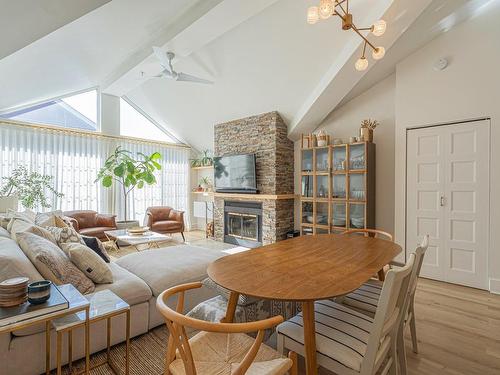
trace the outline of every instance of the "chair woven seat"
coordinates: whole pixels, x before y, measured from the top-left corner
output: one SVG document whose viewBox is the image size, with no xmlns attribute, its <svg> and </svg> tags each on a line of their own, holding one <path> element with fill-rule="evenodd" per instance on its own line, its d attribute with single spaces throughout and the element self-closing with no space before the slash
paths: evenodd
<svg viewBox="0 0 500 375">
<path fill-rule="evenodd" d="M 192 352 L 197 373 L 200 375 L 229 375 L 234 372 L 237 366 L 242 360 L 254 342 L 254 338 L 242 333 L 229 334 L 225 333 L 201 332 L 190 339 L 189 342 Z M 261 345 L 254 361 L 246 373 L 249 375 L 279 375 L 284 374 L 292 367 L 292 360 L 282 357 L 279 353 L 265 344 Z M 182 375 L 186 374 L 182 359 L 177 358 L 170 364 L 169 369 L 173 375 Z"/>
</svg>

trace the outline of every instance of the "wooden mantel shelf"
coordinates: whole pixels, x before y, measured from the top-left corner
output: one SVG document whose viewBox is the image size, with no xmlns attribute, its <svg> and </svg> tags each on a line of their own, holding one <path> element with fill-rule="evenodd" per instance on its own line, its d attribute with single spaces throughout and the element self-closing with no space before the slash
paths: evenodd
<svg viewBox="0 0 500 375">
<path fill-rule="evenodd" d="M 214 197 L 223 198 L 246 199 L 257 201 L 262 200 L 280 200 L 295 199 L 297 195 L 293 194 L 272 195 L 270 194 L 250 194 L 228 193 L 213 193 Z"/>
</svg>

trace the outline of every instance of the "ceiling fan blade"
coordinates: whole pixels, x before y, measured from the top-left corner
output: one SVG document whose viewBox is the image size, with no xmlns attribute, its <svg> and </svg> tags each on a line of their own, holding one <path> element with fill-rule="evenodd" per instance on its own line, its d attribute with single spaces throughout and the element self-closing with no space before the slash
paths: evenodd
<svg viewBox="0 0 500 375">
<path fill-rule="evenodd" d="M 178 73 L 177 78 L 176 80 L 179 81 L 192 82 L 196 83 L 209 84 L 214 84 L 214 82 L 212 81 L 201 78 L 191 75 L 183 73 Z"/>
<path fill-rule="evenodd" d="M 161 66 L 167 71 L 171 74 L 170 69 L 169 71 L 170 63 L 164 50 L 159 47 L 155 46 L 153 46 L 153 50 L 155 55 L 160 62 Z"/>
</svg>

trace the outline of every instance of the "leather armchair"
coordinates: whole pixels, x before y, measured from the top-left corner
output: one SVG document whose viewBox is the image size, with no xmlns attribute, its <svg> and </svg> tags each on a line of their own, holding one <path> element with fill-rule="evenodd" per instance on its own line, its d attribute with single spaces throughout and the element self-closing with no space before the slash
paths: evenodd
<svg viewBox="0 0 500 375">
<path fill-rule="evenodd" d="M 116 223 L 115 221 L 116 215 L 110 215 L 100 214 L 94 211 L 88 210 L 79 210 L 75 211 L 67 211 L 62 214 L 69 218 L 72 225 L 80 234 L 98 238 L 105 241 L 107 238 L 103 231 L 116 230 Z"/>
<path fill-rule="evenodd" d="M 183 233 L 185 228 L 184 223 L 184 211 L 174 210 L 173 208 L 165 206 L 157 206 L 155 207 L 149 207 L 146 212 L 144 223 L 144 225 L 150 227 L 151 230 L 155 232 L 164 234 L 171 233 L 180 233 L 185 242 L 185 238 Z"/>
</svg>

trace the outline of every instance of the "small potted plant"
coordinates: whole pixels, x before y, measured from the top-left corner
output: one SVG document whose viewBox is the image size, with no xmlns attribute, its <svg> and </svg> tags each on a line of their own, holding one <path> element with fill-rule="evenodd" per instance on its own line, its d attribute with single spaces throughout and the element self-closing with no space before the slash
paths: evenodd
<svg viewBox="0 0 500 375">
<path fill-rule="evenodd" d="M 212 183 L 209 177 L 202 177 L 199 182 L 199 186 L 203 189 L 201 190 L 206 192 L 211 190 Z"/>
<path fill-rule="evenodd" d="M 373 130 L 379 125 L 378 121 L 369 119 L 366 119 L 362 121 L 360 131 L 360 137 L 362 141 L 371 142 L 373 142 Z"/>
</svg>

